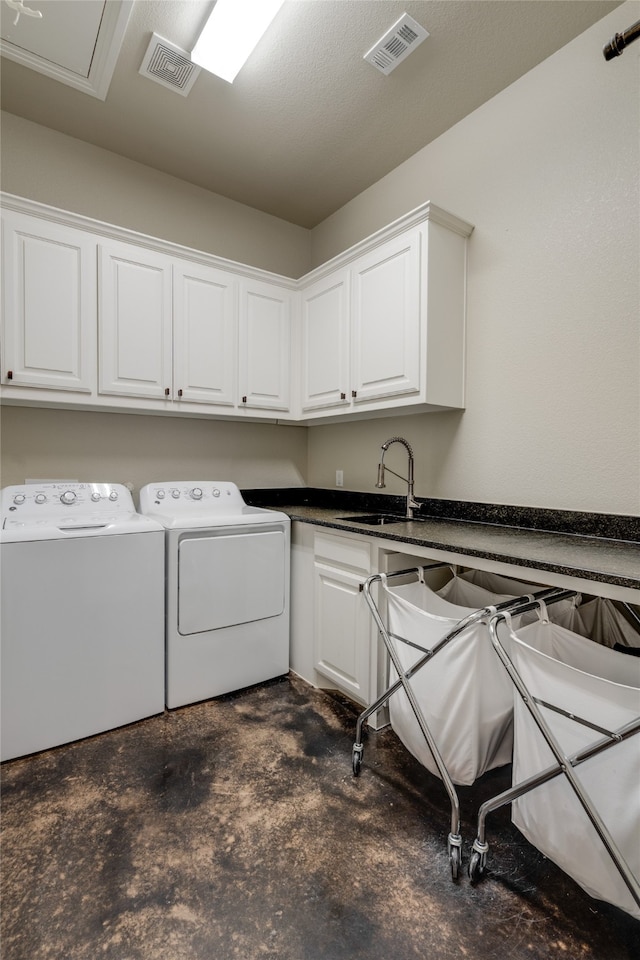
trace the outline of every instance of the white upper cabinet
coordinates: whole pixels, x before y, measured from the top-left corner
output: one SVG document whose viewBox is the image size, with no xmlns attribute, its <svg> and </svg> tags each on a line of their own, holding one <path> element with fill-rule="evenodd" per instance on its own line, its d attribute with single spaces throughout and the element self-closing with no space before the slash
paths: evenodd
<svg viewBox="0 0 640 960">
<path fill-rule="evenodd" d="M 300 363 L 302 371 L 301 418 L 310 424 L 366 417 L 385 412 L 421 412 L 464 407 L 466 246 L 473 227 L 429 203 L 328 263 L 301 280 L 302 300 Z"/>
<path fill-rule="evenodd" d="M 350 279 L 348 270 L 343 270 L 315 282 L 302 292 L 300 321 L 302 342 L 301 407 L 302 411 L 344 406 L 348 404 L 347 393 L 350 383 L 350 329 L 349 318 Z"/>
<path fill-rule="evenodd" d="M 302 348 L 302 385 L 301 408 L 303 413 L 340 408 L 353 409 L 367 401 L 418 393 L 420 389 L 420 347 L 421 333 L 420 310 L 420 231 L 414 230 L 408 234 L 397 237 L 355 260 L 349 268 L 340 268 L 319 279 L 303 290 L 301 302 Z"/>
<path fill-rule="evenodd" d="M 291 293 L 274 284 L 257 280 L 240 280 L 239 350 L 240 402 L 243 407 L 287 412 L 290 407 L 291 354 L 291 317 L 293 297 Z"/>
<path fill-rule="evenodd" d="M 8 210 L 3 216 L 3 280 L 4 292 L 2 338 L 2 382 L 16 386 L 91 393 L 95 388 L 96 313 L 96 239 L 70 227 Z"/>
<path fill-rule="evenodd" d="M 4 278 L 0 394 L 4 403 L 96 407 L 103 409 L 306 423 L 325 423 L 393 414 L 463 408 L 464 402 L 466 249 L 473 227 L 428 202 L 296 281 L 4 194 L 2 267 Z"/>
<path fill-rule="evenodd" d="M 392 240 L 357 260 L 352 269 L 352 360 L 351 395 L 356 404 L 369 400 L 416 393 L 420 390 L 420 280 L 420 231 L 416 229 Z"/>
<path fill-rule="evenodd" d="M 230 408 L 235 405 L 237 397 L 237 279 L 228 273 L 211 267 L 185 262 L 173 265 L 174 328 L 174 395 L 180 401 L 213 404 Z"/>
<path fill-rule="evenodd" d="M 99 393 L 162 399 L 172 396 L 172 312 L 171 259 L 160 254 L 131 244 L 112 242 L 99 244 Z"/>
<path fill-rule="evenodd" d="M 291 294 L 274 284 L 240 278 L 233 273 L 189 261 L 177 260 L 124 243 L 100 244 L 100 392 L 173 401 L 171 409 L 191 403 L 207 404 L 211 412 L 239 415 L 244 408 L 285 411 L 289 409 Z"/>
</svg>

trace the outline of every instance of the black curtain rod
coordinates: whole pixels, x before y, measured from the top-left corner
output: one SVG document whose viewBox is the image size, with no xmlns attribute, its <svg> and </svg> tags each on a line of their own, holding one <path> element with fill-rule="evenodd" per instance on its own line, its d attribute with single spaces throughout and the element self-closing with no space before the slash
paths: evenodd
<svg viewBox="0 0 640 960">
<path fill-rule="evenodd" d="M 608 61 L 622 54 L 624 48 L 640 36 L 640 21 L 638 21 L 621 34 L 617 32 L 614 37 L 604 46 L 603 51 L 604 58 Z"/>
</svg>

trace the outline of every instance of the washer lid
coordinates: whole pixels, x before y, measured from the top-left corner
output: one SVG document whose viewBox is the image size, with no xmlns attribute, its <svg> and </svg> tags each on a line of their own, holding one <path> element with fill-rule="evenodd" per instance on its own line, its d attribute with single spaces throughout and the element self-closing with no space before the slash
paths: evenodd
<svg viewBox="0 0 640 960">
<path fill-rule="evenodd" d="M 0 542 L 7 543 L 61 539 L 72 539 L 112 535 L 136 534 L 154 531 L 162 531 L 162 526 L 158 521 L 134 513 L 126 517 L 86 517 L 80 518 L 60 517 L 56 519 L 32 520 L 4 519 L 0 534 Z"/>
<path fill-rule="evenodd" d="M 226 481 L 166 481 L 146 485 L 140 492 L 140 513 L 155 519 L 168 529 L 193 529 L 207 527 L 256 525 L 290 520 L 286 514 L 246 504 L 238 488 L 234 483 Z"/>
</svg>

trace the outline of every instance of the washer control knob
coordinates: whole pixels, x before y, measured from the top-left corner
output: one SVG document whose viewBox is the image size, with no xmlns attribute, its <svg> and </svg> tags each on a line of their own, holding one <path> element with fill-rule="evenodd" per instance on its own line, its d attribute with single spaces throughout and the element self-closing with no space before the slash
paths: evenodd
<svg viewBox="0 0 640 960">
<path fill-rule="evenodd" d="M 13 499 L 14 504 L 21 504 L 25 502 L 25 495 L 21 494 L 16 494 Z"/>
<path fill-rule="evenodd" d="M 97 502 L 101 500 L 101 495 L 97 492 L 93 492 L 91 495 L 91 499 L 93 502 Z"/>
<path fill-rule="evenodd" d="M 200 500 L 203 495 L 202 489 L 198 487 L 194 487 L 191 491 L 191 495 L 192 499 L 196 500 Z"/>
<path fill-rule="evenodd" d="M 158 489 L 156 492 L 156 496 L 158 500 L 161 500 L 165 498 L 165 490 L 163 489 Z"/>
<path fill-rule="evenodd" d="M 38 505 L 39 504 L 45 503 L 47 498 L 45 494 L 39 494 L 35 496 L 35 501 Z"/>
<path fill-rule="evenodd" d="M 76 499 L 76 493 L 71 490 L 67 490 L 61 494 L 60 499 L 63 504 L 70 505 L 74 503 Z"/>
<path fill-rule="evenodd" d="M 177 488 L 173 488 L 171 491 L 171 495 L 174 499 L 178 499 L 180 496 L 180 492 Z"/>
<path fill-rule="evenodd" d="M 217 498 L 218 497 L 220 496 L 220 490 L 217 488 L 213 488 L 212 491 L 212 495 Z"/>
<path fill-rule="evenodd" d="M 109 500 L 112 501 L 117 501 L 118 499 L 118 495 L 117 491 L 112 490 L 109 494 Z"/>
</svg>

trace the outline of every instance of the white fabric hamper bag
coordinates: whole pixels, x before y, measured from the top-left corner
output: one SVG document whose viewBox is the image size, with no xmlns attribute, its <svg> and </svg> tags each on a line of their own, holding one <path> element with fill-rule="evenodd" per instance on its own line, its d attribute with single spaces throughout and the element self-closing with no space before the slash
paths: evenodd
<svg viewBox="0 0 640 960">
<path fill-rule="evenodd" d="M 512 729 L 513 695 L 511 682 L 492 648 L 486 624 L 476 623 L 467 628 L 421 668 L 409 682 L 451 777 L 455 784 L 470 785 L 485 771 L 510 762 L 512 754 Z M 412 583 L 392 588 L 385 584 L 389 633 L 401 636 L 429 650 L 455 627 L 457 623 L 478 609 L 455 605 L 442 598 L 421 582 Z M 402 687 L 389 700 L 391 726 L 406 747 L 429 771 L 439 776 L 438 770 Z M 391 638 L 405 671 L 421 658 L 420 651 Z M 392 681 L 397 678 L 392 668 Z"/>
<path fill-rule="evenodd" d="M 611 647 L 617 644 L 623 647 L 640 647 L 640 634 L 624 617 L 617 609 L 612 601 L 608 598 L 596 597 L 578 607 L 578 621 L 574 629 L 579 633 L 592 639 L 598 643 Z"/>
<path fill-rule="evenodd" d="M 438 590 L 438 595 L 442 598 L 457 606 L 466 608 L 470 611 L 474 611 L 489 605 L 496 604 L 513 599 L 528 592 L 522 589 L 521 593 L 508 591 L 500 592 L 472 582 L 462 575 L 452 577 L 443 587 Z"/>
<path fill-rule="evenodd" d="M 476 608 L 510 599 L 532 594 L 546 587 L 480 570 L 467 570 L 453 578 L 438 591 L 439 595 L 454 603 Z M 549 606 L 548 613 L 550 619 L 570 629 L 575 629 L 578 597 L 571 599 L 563 600 Z M 536 611 L 521 615 L 521 624 L 535 621 L 538 617 Z"/>
<path fill-rule="evenodd" d="M 612 732 L 640 715 L 640 660 L 599 645 L 556 624 L 540 621 L 523 627 L 510 637 L 509 653 L 516 668 L 531 695 Z M 553 780 L 534 789 L 513 803 L 512 820 L 527 839 L 573 878 L 594 898 L 605 900 L 640 918 L 640 910 L 565 776 L 560 774 Z M 640 734 L 612 746 L 574 768 L 574 772 L 636 878 L 640 876 Z M 514 785 L 557 763 L 520 696 L 515 697 Z M 601 738 L 601 734 L 545 707 L 540 708 L 546 722 L 567 757 Z"/>
</svg>

